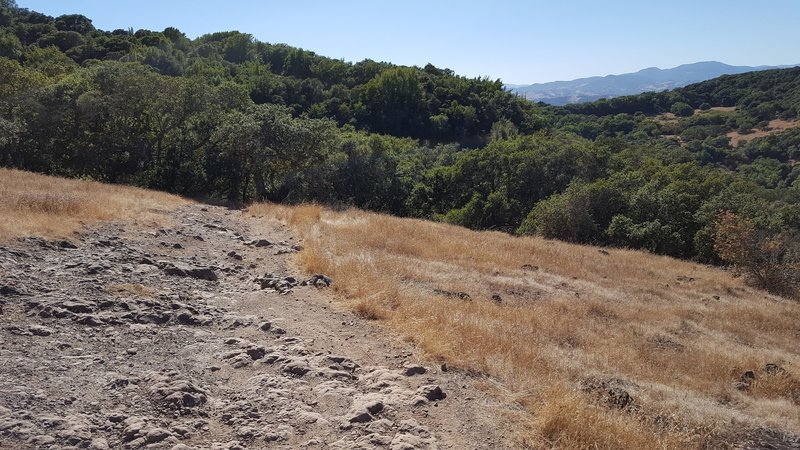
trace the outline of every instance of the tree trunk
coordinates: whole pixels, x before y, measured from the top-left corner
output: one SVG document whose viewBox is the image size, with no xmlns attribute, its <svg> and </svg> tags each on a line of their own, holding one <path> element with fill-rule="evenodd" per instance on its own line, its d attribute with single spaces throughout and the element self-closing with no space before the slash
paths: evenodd
<svg viewBox="0 0 800 450">
<path fill-rule="evenodd" d="M 243 177 L 243 180 L 241 188 L 242 189 L 241 193 L 242 195 L 241 200 L 244 205 L 248 200 L 247 195 L 249 183 L 250 175 L 246 173 Z"/>
<path fill-rule="evenodd" d="M 266 189 L 264 180 L 263 175 L 260 171 L 256 171 L 254 175 L 256 194 L 256 198 L 263 201 L 266 196 Z"/>
</svg>

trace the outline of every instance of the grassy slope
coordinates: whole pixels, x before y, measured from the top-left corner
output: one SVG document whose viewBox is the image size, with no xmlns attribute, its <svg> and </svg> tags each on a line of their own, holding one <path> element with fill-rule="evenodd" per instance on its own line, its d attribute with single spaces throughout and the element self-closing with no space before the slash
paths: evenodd
<svg viewBox="0 0 800 450">
<path fill-rule="evenodd" d="M 431 357 L 458 368 L 480 372 L 502 381 L 510 397 L 525 407 L 517 443 L 562 448 L 653 448 L 720 447 L 738 438 L 734 434 L 765 425 L 800 434 L 800 305 L 745 286 L 742 280 L 718 269 L 636 251 L 606 250 L 534 238 L 518 238 L 495 232 L 476 232 L 448 225 L 350 210 L 339 213 L 308 205 L 294 208 L 259 204 L 249 208 L 253 216 L 277 218 L 291 224 L 306 242 L 298 260 L 306 271 L 332 275 L 337 290 L 358 313 L 382 320 L 419 344 Z M 608 386 L 621 386 L 635 398 L 631 408 L 608 407 Z M 749 369 L 757 378 L 743 391 L 734 386 Z M 786 372 L 770 375 L 764 369 L 767 363 L 779 364 Z M 471 302 L 440 292 L 466 292 Z M 501 296 L 501 303 L 492 300 L 493 294 Z"/>
<path fill-rule="evenodd" d="M 47 237 L 67 237 L 83 226 L 97 221 L 123 219 L 134 220 L 140 223 L 161 223 L 166 219 L 158 212 L 187 203 L 182 199 L 173 195 L 136 188 L 52 177 L 21 171 L 0 168 L 0 242 L 19 236 L 36 235 Z"/>
<path fill-rule="evenodd" d="M 341 295 L 360 314 L 380 319 L 415 341 L 434 358 L 463 369 L 484 373 L 504 383 L 497 393 L 519 403 L 527 413 L 520 415 L 518 443 L 567 448 L 677 448 L 724 445 L 738 431 L 766 425 L 800 433 L 800 305 L 750 288 L 721 270 L 633 251 L 599 249 L 531 238 L 515 238 L 501 233 L 477 232 L 442 224 L 354 211 L 337 213 L 310 206 L 292 208 L 269 205 L 252 206 L 251 214 L 289 222 L 307 241 L 298 261 L 309 271 L 331 274 Z M 85 224 L 103 220 L 124 219 L 147 223 L 165 220 L 160 212 L 186 202 L 178 197 L 144 190 L 42 176 L 24 172 L 0 169 L 0 240 L 31 234 L 65 238 Z M 606 389 L 587 389 L 605 382 L 626 389 L 635 398 L 632 407 L 620 409 L 607 406 Z M 757 376 L 745 391 L 733 387 L 749 369 Z M 767 363 L 779 364 L 786 372 L 769 374 L 763 369 Z M 445 295 L 444 291 L 469 293 L 471 301 Z"/>
</svg>

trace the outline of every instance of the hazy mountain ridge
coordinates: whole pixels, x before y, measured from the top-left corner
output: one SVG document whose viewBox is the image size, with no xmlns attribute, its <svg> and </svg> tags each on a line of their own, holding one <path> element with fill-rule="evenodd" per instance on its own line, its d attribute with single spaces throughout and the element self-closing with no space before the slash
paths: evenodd
<svg viewBox="0 0 800 450">
<path fill-rule="evenodd" d="M 644 92 L 668 90 L 711 79 L 724 75 L 780 68 L 794 67 L 793 65 L 775 66 L 735 66 L 713 61 L 680 65 L 666 70 L 655 67 L 646 68 L 633 73 L 582 78 L 569 81 L 559 81 L 526 85 L 505 85 L 512 91 L 529 99 L 555 105 L 593 101 L 604 98 L 638 94 Z"/>
</svg>

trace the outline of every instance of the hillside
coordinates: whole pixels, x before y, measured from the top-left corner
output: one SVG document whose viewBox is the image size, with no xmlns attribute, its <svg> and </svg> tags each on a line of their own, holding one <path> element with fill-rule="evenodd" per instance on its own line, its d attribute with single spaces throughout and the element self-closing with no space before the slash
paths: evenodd
<svg viewBox="0 0 800 450">
<path fill-rule="evenodd" d="M 632 73 L 582 78 L 569 81 L 559 81 L 526 85 L 515 85 L 510 87 L 511 91 L 531 100 L 559 106 L 574 103 L 591 102 L 601 99 L 650 92 L 664 91 L 682 87 L 721 76 L 763 70 L 792 67 L 793 66 L 734 66 L 714 61 L 686 64 L 667 69 L 651 67 Z"/>
<path fill-rule="evenodd" d="M 61 448 L 67 445 L 100 448 L 298 448 L 577 448 L 791 448 L 800 442 L 800 357 L 796 343 L 800 313 L 797 303 L 753 289 L 724 270 L 635 251 L 604 249 L 492 232 L 477 232 L 444 224 L 351 210 L 336 212 L 311 205 L 290 207 L 261 203 L 239 210 L 187 202 L 153 193 L 150 206 L 162 221 L 136 224 L 118 208 L 106 217 L 90 216 L 76 232 L 50 230 L 46 225 L 72 213 L 53 206 L 15 235 L 6 235 L 0 248 L 2 348 L 0 355 L 0 448 Z M 31 189 L 12 198 L 40 195 L 54 185 L 76 193 L 86 183 L 4 170 L 0 186 L 7 190 L 23 182 Z M 90 191 L 120 205 L 144 194 L 92 183 Z M 11 202 L 11 207 L 24 212 L 25 202 Z"/>
<path fill-rule="evenodd" d="M 169 225 L 162 212 L 189 203 L 179 197 L 164 193 L 122 186 L 112 186 L 94 182 L 67 180 L 0 168 L 0 241 L 7 241 L 21 235 L 36 235 L 57 238 L 68 237 L 85 225 L 100 221 L 115 220 L 130 220 L 143 225 Z"/>
<path fill-rule="evenodd" d="M 105 31 L 94 28 L 91 18 L 76 14 L 52 17 L 23 8 L 0 6 L 0 57 L 9 59 L 0 68 L 6 72 L 19 72 L 11 61 L 20 62 L 27 70 L 19 74 L 27 79 L 33 69 L 39 74 L 24 87 L 31 89 L 47 84 L 69 85 L 79 79 L 96 78 L 96 71 L 115 70 L 133 84 L 139 76 L 157 74 L 184 81 L 163 81 L 150 85 L 150 90 L 158 90 L 168 98 L 180 84 L 188 88 L 209 85 L 226 91 L 226 110 L 246 103 L 283 105 L 295 115 L 304 114 L 311 118 L 329 118 L 340 126 L 350 125 L 362 130 L 435 141 L 480 140 L 498 119 L 506 119 L 531 130 L 535 124 L 525 124 L 524 117 L 533 106 L 504 90 L 499 80 L 458 76 L 451 71 L 428 64 L 424 67 L 404 67 L 368 59 L 353 63 L 318 55 L 312 51 L 277 43 L 258 42 L 252 35 L 235 31 L 210 32 L 193 40 L 172 26 L 160 31 L 138 29 Z M 208 100 L 214 102 L 214 95 L 210 94 L 189 107 L 206 108 Z M 92 105 L 104 111 L 114 107 L 102 98 Z M 135 90 L 117 93 L 122 96 L 135 95 Z M 12 92 L 21 87 L 13 83 Z M 150 98 L 138 100 L 147 104 Z"/>
<path fill-rule="evenodd" d="M 52 17 L 0 0 L 0 353 L 0 448 L 196 448 L 210 450 L 257 448 L 486 448 L 772 448 L 800 448 L 800 67 L 725 75 L 681 88 L 558 106 L 535 103 L 506 90 L 500 80 L 465 77 L 430 64 L 420 68 L 370 60 L 347 62 L 288 45 L 258 41 L 245 32 L 212 30 L 192 40 L 178 28 L 101 30 L 80 13 Z M 661 71 L 645 70 L 651 84 L 664 82 Z"/>
<path fill-rule="evenodd" d="M 0 69 L 6 76 L 0 82 L 0 166 L 155 189 L 191 197 L 239 203 L 261 200 L 286 203 L 317 202 L 337 206 L 350 206 L 402 216 L 431 219 L 476 229 L 489 229 L 599 245 L 639 249 L 714 264 L 726 263 L 715 247 L 717 220 L 728 211 L 751 223 L 763 239 L 791 242 L 800 230 L 797 116 L 800 112 L 800 69 L 794 68 L 728 75 L 675 90 L 557 107 L 534 104 L 505 91 L 499 81 L 467 78 L 434 66 L 404 67 L 367 60 L 351 64 L 285 45 L 261 42 L 236 31 L 211 33 L 190 40 L 179 29 L 98 31 L 87 16 L 75 15 L 51 17 L 4 2 L 0 12 Z"/>
<path fill-rule="evenodd" d="M 476 403 L 480 380 L 461 372 L 443 372 L 421 359 L 417 349 L 342 308 L 324 284 L 299 283 L 310 278 L 292 264 L 300 244 L 291 231 L 271 221 L 254 220 L 235 210 L 183 201 L 157 192 L 125 190 L 110 186 L 1 170 L 0 187 L 12 200 L 3 195 L 2 220 L 19 211 L 16 233 L 4 229 L 0 253 L 0 449 L 124 448 L 211 449 L 276 448 L 502 448 L 508 429 L 498 418 L 510 406 L 490 397 Z M 55 186 L 67 192 L 34 216 L 29 214 L 31 197 L 44 196 Z M 135 204 L 146 197 L 149 211 L 159 222 L 143 222 L 115 205 Z M 101 217 L 92 209 L 79 209 L 100 199 L 114 204 Z M 73 231 L 49 226 L 64 219 L 84 221 L 86 225 Z"/>
<path fill-rule="evenodd" d="M 336 212 L 313 206 L 289 207 L 258 205 L 247 210 L 257 218 L 279 217 L 307 241 L 297 260 L 307 271 L 325 271 L 340 281 L 333 287 L 360 315 L 382 321 L 418 344 L 429 357 L 456 368 L 490 376 L 489 392 L 520 405 L 529 416 L 519 417 L 518 444 L 538 448 L 790 448 L 797 443 L 799 397 L 797 326 L 800 312 L 797 303 L 762 293 L 719 269 L 633 251 L 599 249 L 534 238 L 518 238 L 495 232 L 476 232 L 453 226 L 350 210 Z"/>
</svg>

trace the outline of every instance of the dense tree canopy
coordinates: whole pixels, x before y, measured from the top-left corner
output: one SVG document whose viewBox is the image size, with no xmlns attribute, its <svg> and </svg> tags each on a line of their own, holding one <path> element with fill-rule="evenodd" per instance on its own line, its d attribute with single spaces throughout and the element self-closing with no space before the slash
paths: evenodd
<svg viewBox="0 0 800 450">
<path fill-rule="evenodd" d="M 648 249 L 653 252 L 717 262 L 715 222 L 725 210 L 745 218 L 766 233 L 800 229 L 800 127 L 777 133 L 769 125 L 777 120 L 793 124 L 800 113 L 800 69 L 774 70 L 723 77 L 668 92 L 642 94 L 562 107 L 533 104 L 506 91 L 499 80 L 463 77 L 435 66 L 405 67 L 370 60 L 348 63 L 282 44 L 265 43 L 237 31 L 213 33 L 190 40 L 179 29 L 98 31 L 90 19 L 77 14 L 52 17 L 17 7 L 13 0 L 0 0 L 0 161 L 2 165 L 60 175 L 139 185 L 189 195 L 233 200 L 316 201 L 447 221 L 469 227 L 527 233 L 572 241 Z M 766 136 L 749 139 L 755 129 Z M 730 136 L 743 139 L 735 146 Z"/>
</svg>

